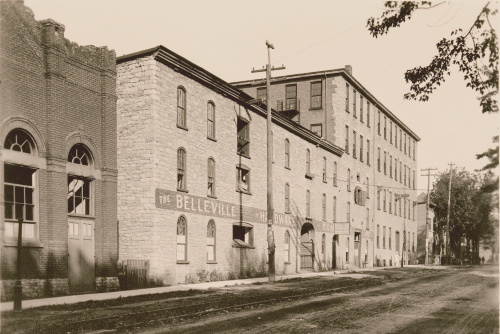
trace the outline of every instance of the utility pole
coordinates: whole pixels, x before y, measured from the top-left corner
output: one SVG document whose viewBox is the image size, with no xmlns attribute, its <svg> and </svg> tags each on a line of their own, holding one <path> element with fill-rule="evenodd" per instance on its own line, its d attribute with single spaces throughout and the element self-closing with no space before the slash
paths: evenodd
<svg viewBox="0 0 500 334">
<path fill-rule="evenodd" d="M 430 176 L 435 176 L 436 174 L 431 175 L 430 171 L 433 170 L 437 170 L 437 168 L 426 168 L 420 170 L 429 172 L 425 175 L 420 175 L 423 176 L 427 176 L 428 178 L 427 196 L 426 211 L 426 236 L 425 241 L 426 239 L 425 252 L 425 265 L 429 265 L 429 254 L 432 254 L 432 243 L 431 243 L 429 248 L 428 236 L 429 224 L 430 226 L 431 234 L 433 237 L 433 226 L 432 222 L 430 222 L 429 214 L 430 192 Z"/>
<path fill-rule="evenodd" d="M 272 123 L 272 114 L 269 95 L 270 95 L 270 89 L 271 71 L 285 69 L 285 67 L 275 68 L 271 67 L 270 48 L 274 49 L 274 46 L 266 40 L 266 44 L 268 52 L 268 63 L 265 70 L 252 70 L 253 73 L 266 71 L 266 94 L 267 116 L 267 226 L 268 226 L 267 230 L 268 250 L 269 282 L 275 282 L 275 246 L 273 228 L 274 215 L 273 204 L 273 170 L 272 166 L 273 152 Z"/>
<path fill-rule="evenodd" d="M 450 239 L 449 230 L 449 220 L 450 214 L 451 194 L 451 188 L 453 172 L 453 163 L 450 163 L 450 173 L 449 188 L 449 192 L 447 218 L 446 237 L 446 250 L 447 264 L 448 266 L 450 261 L 449 250 L 449 237 Z"/>
</svg>

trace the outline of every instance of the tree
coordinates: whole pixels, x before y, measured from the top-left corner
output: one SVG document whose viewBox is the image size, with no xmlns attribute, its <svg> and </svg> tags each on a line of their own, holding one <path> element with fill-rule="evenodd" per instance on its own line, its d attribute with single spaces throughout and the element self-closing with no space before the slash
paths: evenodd
<svg viewBox="0 0 500 334">
<path fill-rule="evenodd" d="M 465 237 L 467 254 L 472 250 L 472 260 L 477 261 L 479 250 L 479 245 L 481 241 L 491 244 L 495 236 L 495 229 L 497 224 L 491 215 L 496 205 L 494 194 L 490 192 L 485 191 L 489 186 L 489 184 L 496 181 L 492 173 L 487 174 L 483 179 L 480 175 L 470 173 L 462 169 L 455 168 L 453 172 L 450 201 L 450 218 L 449 222 L 450 232 L 450 252 L 454 254 L 456 258 L 463 258 L 461 243 Z M 431 200 L 436 206 L 434 210 L 435 214 L 435 231 L 442 234 L 439 240 L 443 240 L 442 236 L 446 230 L 446 224 L 448 209 L 449 171 L 445 172 L 439 173 L 433 185 L 433 190 L 431 193 Z"/>
<path fill-rule="evenodd" d="M 490 16 L 496 15 L 498 10 L 491 10 L 489 1 L 482 9 L 471 27 L 465 30 L 459 29 L 452 31 L 450 39 L 444 38 L 437 43 L 437 54 L 427 66 L 414 68 L 406 71 L 405 76 L 406 83 L 411 83 L 410 91 L 404 95 L 404 99 L 411 100 L 428 101 L 430 96 L 445 80 L 445 74 L 449 76 L 451 72 L 451 65 L 457 65 L 459 72 L 463 73 L 466 86 L 480 93 L 478 100 L 483 113 L 499 112 L 497 97 L 499 90 L 499 80 L 498 65 L 499 61 L 498 46 L 498 37 L 490 22 Z M 387 1 L 384 6 L 389 9 L 383 12 L 380 18 L 369 18 L 366 24 L 371 35 L 376 38 L 385 34 L 392 28 L 399 27 L 404 22 L 411 19 L 413 13 L 418 10 L 429 9 L 439 6 L 445 1 L 434 5 L 428 1 L 417 2 L 407 1 L 400 2 L 394 1 Z M 476 155 L 477 160 L 486 157 L 491 161 L 482 170 L 490 170 L 498 167 L 498 158 L 499 146 L 483 153 Z M 498 135 L 492 140 L 498 144 Z"/>
</svg>

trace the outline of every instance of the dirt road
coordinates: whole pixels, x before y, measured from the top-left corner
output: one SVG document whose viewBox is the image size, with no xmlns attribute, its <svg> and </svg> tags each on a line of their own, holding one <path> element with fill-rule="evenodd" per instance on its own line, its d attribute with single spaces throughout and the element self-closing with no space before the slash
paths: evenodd
<svg viewBox="0 0 500 334">
<path fill-rule="evenodd" d="M 282 302 L 274 305 L 220 315 L 212 315 L 154 328 L 137 329 L 132 332 L 153 334 L 168 333 L 353 333 L 499 333 L 499 312 L 498 267 L 472 267 L 447 269 L 427 275 L 413 275 L 410 271 L 404 279 L 378 287 L 341 294 L 312 297 L 303 300 Z M 373 272 L 374 275 L 388 274 L 392 271 Z"/>
</svg>

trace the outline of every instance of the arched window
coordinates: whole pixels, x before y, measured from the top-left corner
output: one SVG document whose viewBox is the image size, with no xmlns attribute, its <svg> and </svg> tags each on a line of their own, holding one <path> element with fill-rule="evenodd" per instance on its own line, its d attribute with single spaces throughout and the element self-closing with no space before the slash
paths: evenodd
<svg viewBox="0 0 500 334">
<path fill-rule="evenodd" d="M 323 255 L 323 261 L 325 261 L 326 253 L 326 236 L 324 233 L 322 236 L 322 242 L 321 251 Z"/>
<path fill-rule="evenodd" d="M 208 179 L 208 196 L 210 197 L 214 197 L 215 195 L 215 162 L 213 158 L 209 158 L 208 161 L 207 171 Z"/>
<path fill-rule="evenodd" d="M 345 252 L 346 258 L 346 262 L 349 263 L 349 247 L 350 239 L 351 238 L 347 237 L 346 242 L 346 247 Z"/>
<path fill-rule="evenodd" d="M 91 215 L 93 210 L 91 201 L 92 187 L 92 182 L 88 179 L 68 174 L 68 191 L 67 195 L 68 213 L 82 215 Z M 76 144 L 69 150 L 67 161 L 74 164 L 89 166 L 92 162 L 91 155 L 88 149 L 83 144 Z"/>
<path fill-rule="evenodd" d="M 350 191 L 350 169 L 348 169 L 347 172 L 347 191 Z"/>
<path fill-rule="evenodd" d="M 323 194 L 322 199 L 322 220 L 325 221 L 326 221 L 326 194 Z"/>
<path fill-rule="evenodd" d="M 350 216 L 350 202 L 348 202 L 347 205 L 347 222 L 350 222 L 351 221 Z"/>
<path fill-rule="evenodd" d="M 337 186 L 337 164 L 338 163 L 334 162 L 333 169 L 333 185 L 336 186 Z"/>
<path fill-rule="evenodd" d="M 369 229 L 369 208 L 366 208 L 366 229 Z"/>
<path fill-rule="evenodd" d="M 186 166 L 186 152 L 183 148 L 179 148 L 177 152 L 177 164 L 178 168 L 177 189 L 180 190 L 186 190 L 187 179 Z"/>
<path fill-rule="evenodd" d="M 306 151 L 306 174 L 309 175 L 310 175 L 310 151 L 308 148 Z"/>
<path fill-rule="evenodd" d="M 308 189 L 306 192 L 306 217 L 309 218 L 310 218 L 310 192 Z"/>
<path fill-rule="evenodd" d="M 369 183 L 369 179 L 367 176 L 366 180 L 366 184 L 367 192 L 366 196 L 367 198 L 371 197 L 369 195 L 370 192 L 369 191 L 370 184 Z"/>
<path fill-rule="evenodd" d="M 285 232 L 284 247 L 284 262 L 286 263 L 290 263 L 290 234 L 288 230 Z"/>
<path fill-rule="evenodd" d="M 4 147 L 5 149 L 14 151 L 21 152 L 33 155 L 35 154 L 35 147 L 34 142 L 30 136 L 24 131 L 20 129 L 13 129 L 7 136 L 4 143 Z"/>
<path fill-rule="evenodd" d="M 177 261 L 186 261 L 187 259 L 187 222 L 185 217 L 181 215 L 178 219 L 177 224 Z"/>
<path fill-rule="evenodd" d="M 333 201 L 333 222 L 337 221 L 336 220 L 336 215 L 337 209 L 336 211 L 337 200 L 336 196 L 334 196 Z"/>
<path fill-rule="evenodd" d="M 187 126 L 186 117 L 186 92 L 184 88 L 180 86 L 177 89 L 177 125 L 178 125 L 185 128 Z"/>
<path fill-rule="evenodd" d="M 208 102 L 207 107 L 207 137 L 210 138 L 215 139 L 215 104 L 212 102 Z"/>
<path fill-rule="evenodd" d="M 212 219 L 208 222 L 207 229 L 207 261 L 215 261 L 216 257 L 215 256 L 215 248 L 216 230 L 215 223 Z"/>
<path fill-rule="evenodd" d="M 66 161 L 76 164 L 87 165 L 87 166 L 91 164 L 91 156 L 88 150 L 84 145 L 80 144 L 75 144 L 70 150 L 68 156 L 68 160 Z"/>
<path fill-rule="evenodd" d="M 285 142 L 285 166 L 286 168 L 290 168 L 290 143 L 288 139 L 286 139 Z"/>
<path fill-rule="evenodd" d="M 290 187 L 288 183 L 286 183 L 285 186 L 285 213 L 289 213 L 290 211 Z"/>
<path fill-rule="evenodd" d="M 323 159 L 323 182 L 327 183 L 327 176 L 326 172 L 327 168 L 327 161 L 325 156 Z"/>
</svg>

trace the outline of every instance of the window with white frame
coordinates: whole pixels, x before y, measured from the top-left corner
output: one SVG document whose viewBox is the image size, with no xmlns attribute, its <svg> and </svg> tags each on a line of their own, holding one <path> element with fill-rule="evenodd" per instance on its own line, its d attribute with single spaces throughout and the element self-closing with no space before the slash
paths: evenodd
<svg viewBox="0 0 500 334">
<path fill-rule="evenodd" d="M 207 137 L 213 139 L 215 139 L 215 104 L 211 101 L 207 103 Z"/>
<path fill-rule="evenodd" d="M 178 219 L 177 224 L 177 258 L 176 256 L 177 261 L 187 261 L 187 222 L 185 217 L 181 215 Z"/>
<path fill-rule="evenodd" d="M 214 220 L 210 220 L 207 225 L 207 261 L 210 262 L 214 262 L 216 259 L 216 254 L 215 250 L 216 242 L 216 228 Z"/>
<path fill-rule="evenodd" d="M 186 160 L 186 152 L 184 148 L 179 148 L 177 152 L 177 163 L 178 171 L 177 176 L 178 174 L 177 181 L 177 190 L 179 190 L 183 191 L 187 190 L 187 181 Z"/>
<path fill-rule="evenodd" d="M 93 214 L 92 209 L 91 195 L 92 191 L 92 182 L 88 179 L 72 175 L 68 175 L 68 180 L 67 178 L 68 186 L 67 198 L 68 206 L 68 214 L 89 215 Z M 67 161 L 74 164 L 88 166 L 92 164 L 92 159 L 89 151 L 83 144 L 76 144 L 70 149 Z"/>
<path fill-rule="evenodd" d="M 187 126 L 186 117 L 186 91 L 183 87 L 179 86 L 177 89 L 177 125 L 184 128 Z"/>
<path fill-rule="evenodd" d="M 241 165 L 237 165 L 237 191 L 244 193 L 250 194 L 250 170 L 247 166 L 240 164 Z"/>
<path fill-rule="evenodd" d="M 210 197 L 215 197 L 216 193 L 215 192 L 215 161 L 213 158 L 209 158 L 208 161 L 207 171 L 208 177 L 208 190 L 207 188 L 208 194 L 206 194 Z"/>
</svg>

